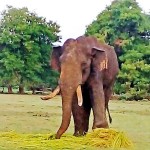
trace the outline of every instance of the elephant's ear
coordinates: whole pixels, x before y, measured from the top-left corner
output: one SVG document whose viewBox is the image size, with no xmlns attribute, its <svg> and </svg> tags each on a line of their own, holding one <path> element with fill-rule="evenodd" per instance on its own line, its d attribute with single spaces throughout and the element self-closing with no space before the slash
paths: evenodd
<svg viewBox="0 0 150 150">
<path fill-rule="evenodd" d="M 100 47 L 93 47 L 92 50 L 92 55 L 94 56 L 95 55 L 97 51 L 104 52 L 106 51 Z"/>
<path fill-rule="evenodd" d="M 63 50 L 62 51 L 62 46 L 56 46 L 58 47 L 53 47 L 52 53 L 51 56 L 50 65 L 52 68 L 53 69 L 60 72 L 60 63 L 59 59 L 62 54 Z"/>
<path fill-rule="evenodd" d="M 100 72 L 101 71 L 108 68 L 108 61 L 107 54 L 105 52 L 105 48 L 103 47 L 93 47 L 92 52 L 94 53 L 93 57 L 93 58 L 93 63 L 95 59 L 96 61 L 97 58 L 94 57 L 94 55 L 95 57 L 97 52 L 102 52 L 102 54 L 98 56 L 100 56 L 98 59 L 99 61 L 98 60 L 99 64 L 98 63 L 99 67 Z"/>
</svg>

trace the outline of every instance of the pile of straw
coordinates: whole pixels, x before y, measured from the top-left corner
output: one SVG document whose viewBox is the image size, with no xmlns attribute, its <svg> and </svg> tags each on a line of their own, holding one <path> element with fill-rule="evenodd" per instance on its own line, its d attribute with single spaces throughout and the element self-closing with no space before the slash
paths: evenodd
<svg viewBox="0 0 150 150">
<path fill-rule="evenodd" d="M 124 132 L 120 132 L 116 130 L 112 129 L 97 129 L 93 130 L 93 132 L 88 133 L 85 138 L 87 142 L 86 144 L 96 147 L 103 147 L 107 148 L 111 147 L 112 148 L 128 148 L 133 146 L 132 142 L 128 139 Z"/>
<path fill-rule="evenodd" d="M 91 132 L 87 133 L 87 135 L 85 136 L 79 137 L 75 137 L 71 135 L 66 134 L 60 139 L 54 139 L 55 135 L 53 134 L 19 134 L 13 131 L 9 132 L 4 132 L 0 133 L 0 144 L 2 148 L 9 147 L 12 149 L 17 149 L 17 150 L 21 149 L 32 150 L 44 150 L 53 149 L 51 150 L 60 149 L 92 149 L 97 147 L 112 148 L 112 149 L 119 148 L 128 148 L 132 147 L 132 142 L 128 139 L 124 133 L 113 129 L 96 129 Z"/>
</svg>

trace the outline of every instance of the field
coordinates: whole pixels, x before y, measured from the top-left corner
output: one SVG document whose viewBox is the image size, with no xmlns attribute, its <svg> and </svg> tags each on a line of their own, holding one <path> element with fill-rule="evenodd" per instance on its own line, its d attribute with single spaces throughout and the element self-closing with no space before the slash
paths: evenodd
<svg viewBox="0 0 150 150">
<path fill-rule="evenodd" d="M 55 133 L 57 130 L 61 122 L 61 100 L 59 96 L 50 101 L 43 101 L 40 99 L 40 95 L 18 95 L 0 94 L 0 135 L 8 131 L 8 132 L 12 131 L 16 133 L 23 134 L 40 134 Z M 133 141 L 135 150 L 149 150 L 150 146 L 150 101 L 119 101 L 111 100 L 109 105 L 111 114 L 113 118 L 113 122 L 109 127 L 125 132 L 128 136 Z M 18 149 L 5 140 L 0 140 L 0 150 L 18 150 Z M 71 121 L 69 128 L 65 134 L 73 134 L 73 121 Z M 88 146 L 82 149 L 90 149 Z M 91 121 L 92 123 L 92 115 L 91 117 Z M 91 124 L 90 125 L 90 131 L 91 129 Z M 77 147 L 81 150 L 82 148 Z"/>
</svg>

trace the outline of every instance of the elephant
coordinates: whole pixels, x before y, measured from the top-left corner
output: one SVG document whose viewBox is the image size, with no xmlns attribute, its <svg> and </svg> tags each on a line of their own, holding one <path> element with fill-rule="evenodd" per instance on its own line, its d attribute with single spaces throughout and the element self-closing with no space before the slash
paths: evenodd
<svg viewBox="0 0 150 150">
<path fill-rule="evenodd" d="M 108 128 L 108 122 L 106 116 L 106 108 L 109 115 L 110 123 L 111 119 L 108 107 L 108 103 L 111 96 L 113 87 L 119 70 L 117 58 L 116 54 L 112 46 L 99 42 L 95 37 L 91 36 L 81 36 L 75 39 L 69 39 L 64 42 L 63 46 L 55 47 L 52 54 L 51 64 L 52 68 L 60 72 L 59 84 L 58 86 L 52 95 L 43 96 L 42 99 L 46 100 L 54 97 L 60 90 L 62 99 L 62 121 L 59 129 L 56 134 L 56 138 L 59 139 L 62 135 L 68 128 L 70 123 L 71 117 L 71 112 L 73 116 L 75 129 L 74 134 L 75 136 L 82 135 L 86 134 L 89 128 L 89 120 L 91 109 L 93 110 L 93 124 L 92 129 L 99 128 Z"/>
</svg>

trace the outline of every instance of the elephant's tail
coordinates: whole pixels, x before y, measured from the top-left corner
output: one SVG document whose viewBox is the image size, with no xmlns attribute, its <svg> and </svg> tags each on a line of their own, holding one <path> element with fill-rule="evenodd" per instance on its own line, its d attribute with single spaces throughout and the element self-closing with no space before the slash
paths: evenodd
<svg viewBox="0 0 150 150">
<path fill-rule="evenodd" d="M 112 117 L 111 117 L 108 105 L 106 107 L 108 114 L 110 124 L 111 122 L 112 124 Z"/>
</svg>

